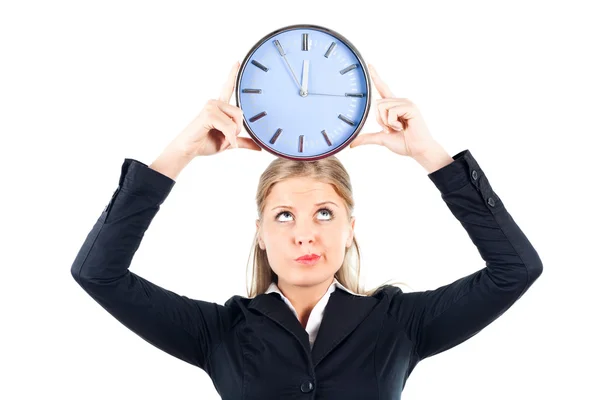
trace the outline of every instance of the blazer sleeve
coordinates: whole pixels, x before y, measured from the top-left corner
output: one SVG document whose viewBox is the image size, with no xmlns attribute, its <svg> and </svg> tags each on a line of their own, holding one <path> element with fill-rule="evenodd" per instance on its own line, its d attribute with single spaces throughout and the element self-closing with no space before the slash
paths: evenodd
<svg viewBox="0 0 600 400">
<path fill-rule="evenodd" d="M 126 158 L 123 164 L 119 183 L 112 197 L 86 238 L 71 267 L 72 276 L 85 292 L 121 323 L 152 345 L 179 359 L 206 370 L 206 364 L 212 350 L 220 341 L 223 334 L 230 327 L 231 319 L 227 308 L 218 304 L 188 298 L 163 288 L 137 275 L 128 269 L 146 231 L 157 212 L 175 184 L 174 180 L 150 168 L 145 164 L 133 159 Z"/>
<path fill-rule="evenodd" d="M 500 316 L 519 299 L 540 276 L 543 269 L 541 260 L 533 246 L 509 214 L 500 198 L 492 188 L 485 174 L 469 150 L 463 150 L 452 157 L 453 162 L 427 175 L 436 186 L 449 209 L 464 228 L 485 262 L 485 267 L 469 275 L 434 290 L 404 293 L 397 288 L 391 299 L 391 312 L 398 318 L 414 345 L 417 360 L 421 360 L 449 349 L 469 339 Z"/>
</svg>

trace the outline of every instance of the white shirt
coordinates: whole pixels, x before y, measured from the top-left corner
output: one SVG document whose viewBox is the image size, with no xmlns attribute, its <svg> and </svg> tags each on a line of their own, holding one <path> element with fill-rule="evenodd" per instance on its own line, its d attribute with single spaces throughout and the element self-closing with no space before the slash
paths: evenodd
<svg viewBox="0 0 600 400">
<path fill-rule="evenodd" d="M 309 340 L 311 348 L 312 349 L 315 340 L 323 317 L 325 307 L 329 300 L 330 295 L 338 288 L 354 295 L 361 296 L 366 296 L 364 295 L 355 293 L 344 286 L 334 277 L 334 280 L 323 297 L 320 299 L 311 312 L 306 326 L 306 330 L 309 336 Z M 279 289 L 275 282 L 272 282 L 265 293 L 266 294 L 274 292 L 278 293 L 283 300 L 289 307 L 297 318 L 299 319 L 299 317 L 291 302 L 283 294 Z"/>
</svg>

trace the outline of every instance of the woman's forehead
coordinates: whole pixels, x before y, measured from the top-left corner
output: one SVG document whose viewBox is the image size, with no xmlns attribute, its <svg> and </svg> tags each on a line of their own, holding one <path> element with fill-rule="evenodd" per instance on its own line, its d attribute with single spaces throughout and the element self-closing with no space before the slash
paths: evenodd
<svg viewBox="0 0 600 400">
<path fill-rule="evenodd" d="M 268 204 L 285 201 L 292 202 L 298 202 L 311 201 L 316 199 L 319 201 L 330 201 L 339 202 L 339 197 L 331 184 L 319 181 L 313 178 L 289 178 L 274 185 L 267 199 Z"/>
</svg>

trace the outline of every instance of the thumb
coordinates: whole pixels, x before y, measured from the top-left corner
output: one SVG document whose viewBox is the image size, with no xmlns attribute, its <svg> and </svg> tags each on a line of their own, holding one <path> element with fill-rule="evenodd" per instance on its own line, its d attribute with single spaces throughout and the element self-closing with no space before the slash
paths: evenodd
<svg viewBox="0 0 600 400">
<path fill-rule="evenodd" d="M 387 135 L 389 135 L 387 132 L 383 131 L 372 133 L 367 133 L 361 134 L 355 138 L 355 139 L 350 145 L 350 149 L 360 145 L 372 144 L 383 145 Z"/>
<path fill-rule="evenodd" d="M 242 137 L 238 137 L 237 139 L 239 147 L 242 148 L 253 150 L 260 151 L 263 149 L 255 143 L 253 139 L 249 138 Z"/>
<path fill-rule="evenodd" d="M 237 137 L 238 148 L 242 148 L 259 151 L 262 151 L 262 148 L 256 144 L 253 139 L 249 138 L 241 137 Z M 219 151 L 226 150 L 234 149 L 235 148 L 231 146 L 229 142 L 225 141 L 219 150 Z"/>
</svg>

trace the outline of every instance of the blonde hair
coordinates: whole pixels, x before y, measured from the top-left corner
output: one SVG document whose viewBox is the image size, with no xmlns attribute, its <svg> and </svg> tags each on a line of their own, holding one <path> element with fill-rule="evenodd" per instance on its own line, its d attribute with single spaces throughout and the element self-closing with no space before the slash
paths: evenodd
<svg viewBox="0 0 600 400">
<path fill-rule="evenodd" d="M 296 161 L 278 157 L 270 163 L 260 177 L 256 194 L 256 200 L 258 219 L 262 221 L 265 203 L 273 185 L 286 179 L 297 177 L 309 177 L 332 185 L 335 191 L 344 201 L 348 217 L 351 218 L 354 208 L 354 202 L 351 182 L 346 169 L 334 155 L 322 159 L 311 161 Z M 278 278 L 271 268 L 267 257 L 266 250 L 262 250 L 259 245 L 257 232 L 254 237 L 250 254 L 247 265 L 247 272 L 252 259 L 252 275 L 250 281 L 250 288 L 247 287 L 248 296 L 253 297 L 265 293 L 271 283 L 276 282 Z M 334 275 L 341 284 L 355 293 L 370 296 L 387 284 L 383 284 L 370 290 L 363 289 L 359 284 L 360 274 L 360 250 L 355 233 L 352 245 L 346 250 L 342 266 Z"/>
</svg>

